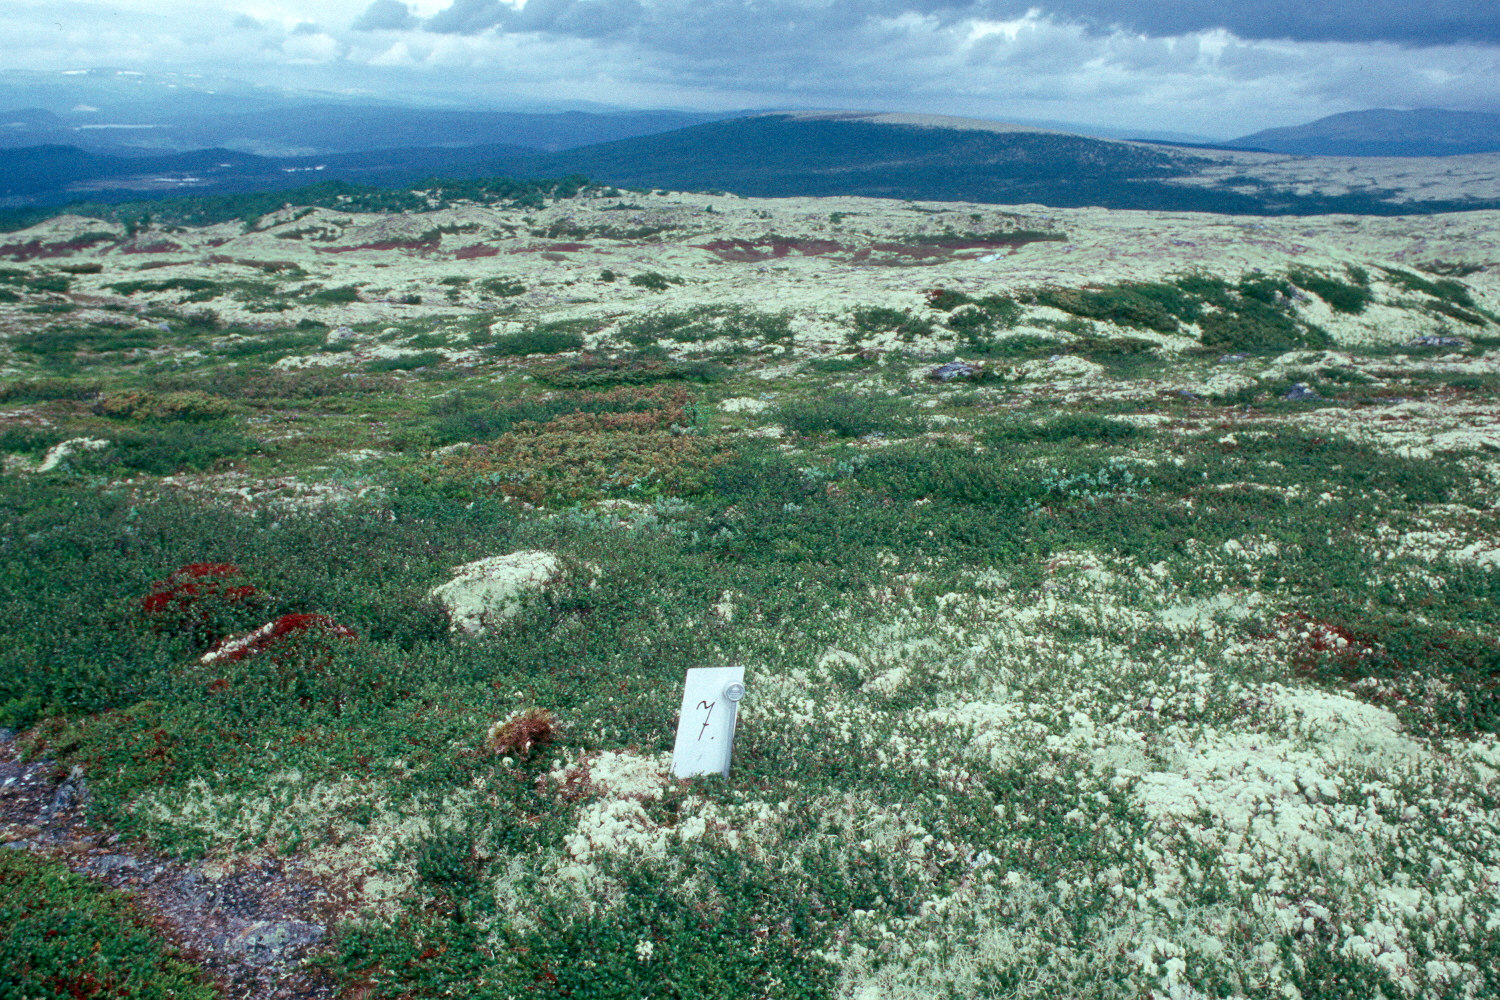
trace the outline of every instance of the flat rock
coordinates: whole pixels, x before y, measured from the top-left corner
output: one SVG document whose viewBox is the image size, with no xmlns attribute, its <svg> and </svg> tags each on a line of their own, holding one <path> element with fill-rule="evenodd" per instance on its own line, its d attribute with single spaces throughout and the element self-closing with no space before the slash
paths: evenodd
<svg viewBox="0 0 1500 1000">
<path fill-rule="evenodd" d="M 132 869 L 140 867 L 140 861 L 133 856 L 122 854 L 107 854 L 92 858 L 84 865 L 91 874 L 103 874 L 123 869 Z"/>
</svg>

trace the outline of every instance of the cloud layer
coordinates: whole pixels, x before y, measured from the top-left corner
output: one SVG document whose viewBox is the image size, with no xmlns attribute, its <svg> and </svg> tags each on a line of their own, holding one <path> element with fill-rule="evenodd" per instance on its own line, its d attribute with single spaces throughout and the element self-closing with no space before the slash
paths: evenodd
<svg viewBox="0 0 1500 1000">
<path fill-rule="evenodd" d="M 1145 130 L 1193 132 L 1223 138 L 1358 108 L 1433 106 L 1500 111 L 1500 4 L 1446 0 L 1366 0 L 1355 15 L 1345 0 L 1273 0 L 1229 6 L 1206 0 L 1169 0 L 1165 3 L 1058 0 L 1041 6 L 1021 0 L 328 0 L 97 0 L 11 0 L 0 12 L 0 25 L 11 41 L 4 66 L 37 69 L 108 65 L 147 70 L 202 71 L 304 89 L 356 90 L 393 97 L 427 96 L 474 103 L 595 102 L 620 105 L 726 109 L 742 107 L 847 107 L 1070 121 Z"/>
<path fill-rule="evenodd" d="M 595 37 L 630 31 L 642 40 L 674 38 L 677 27 L 690 26 L 689 36 L 703 39 L 703 27 L 733 37 L 749 29 L 772 37 L 794 31 L 821 33 L 842 31 L 868 20 L 912 14 L 948 22 L 968 20 L 1012 21 L 1034 10 L 1062 21 L 1077 21 L 1104 35 L 1117 29 L 1161 38 L 1221 29 L 1243 39 L 1337 42 L 1386 41 L 1407 45 L 1500 43 L 1500 5 L 1472 0 L 1364 0 L 1356 6 L 1345 0 L 1260 0 L 1252 3 L 1226 4 L 1219 0 L 1100 0 L 975 0 L 957 3 L 940 0 L 774 0 L 693 0 L 457 0 L 424 22 L 427 30 L 449 33 L 475 33 L 493 29 L 508 32 L 545 32 Z M 376 0 L 371 10 L 404 7 L 396 0 Z"/>
</svg>

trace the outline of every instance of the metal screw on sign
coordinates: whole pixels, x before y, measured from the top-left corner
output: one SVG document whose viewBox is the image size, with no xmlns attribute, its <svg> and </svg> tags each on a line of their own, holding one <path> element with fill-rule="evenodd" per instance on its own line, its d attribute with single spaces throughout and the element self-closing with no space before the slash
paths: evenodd
<svg viewBox="0 0 1500 1000">
<path fill-rule="evenodd" d="M 738 707 L 746 692 L 743 667 L 689 668 L 686 675 L 673 756 L 673 775 L 682 778 L 705 774 L 728 775 Z"/>
</svg>

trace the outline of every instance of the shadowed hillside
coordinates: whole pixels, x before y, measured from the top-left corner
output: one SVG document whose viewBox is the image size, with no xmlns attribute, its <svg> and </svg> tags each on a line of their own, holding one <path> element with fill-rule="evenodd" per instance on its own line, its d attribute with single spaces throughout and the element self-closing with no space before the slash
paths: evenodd
<svg viewBox="0 0 1500 1000">
<path fill-rule="evenodd" d="M 1332 115 L 1303 125 L 1265 130 L 1236 139 L 1228 145 L 1297 155 L 1367 157 L 1446 156 L 1500 151 L 1500 114 L 1427 109 L 1407 111 L 1376 109 Z"/>
<path fill-rule="evenodd" d="M 1186 184 L 1182 182 L 1222 162 L 1218 155 L 1190 153 L 1179 149 L 1035 130 L 989 131 L 963 119 L 933 119 L 954 126 L 896 124 L 846 117 L 769 115 L 708 124 L 549 155 L 513 158 L 494 165 L 517 176 L 552 176 L 577 172 L 619 186 L 728 191 L 750 197 L 826 196 L 843 195 L 928 200 L 963 200 L 989 203 L 1252 214 L 1391 214 L 1482 207 L 1477 203 L 1447 201 L 1393 206 L 1379 189 L 1341 194 L 1305 194 L 1282 188 L 1244 183 Z"/>
</svg>

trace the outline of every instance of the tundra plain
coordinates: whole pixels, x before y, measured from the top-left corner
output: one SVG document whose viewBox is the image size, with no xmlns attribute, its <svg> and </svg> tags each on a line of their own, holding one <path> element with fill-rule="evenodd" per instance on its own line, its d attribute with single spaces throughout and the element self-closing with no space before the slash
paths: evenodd
<svg viewBox="0 0 1500 1000">
<path fill-rule="evenodd" d="M 1483 998 L 1500 994 L 1500 213 L 1266 218 L 839 198 L 759 199 L 561 184 L 482 204 L 427 189 L 425 211 L 373 212 L 355 196 L 199 225 L 64 216 L 0 237 L 0 719 L 38 792 L 0 798 L 11 926 L 0 962 L 26 960 L 28 995 L 131 981 L 142 995 L 811 998 L 1132 997 Z M 732 663 L 747 671 L 729 779 L 669 777 L 682 671 Z M 116 955 L 57 915 L 65 904 L 148 942 Z"/>
</svg>

